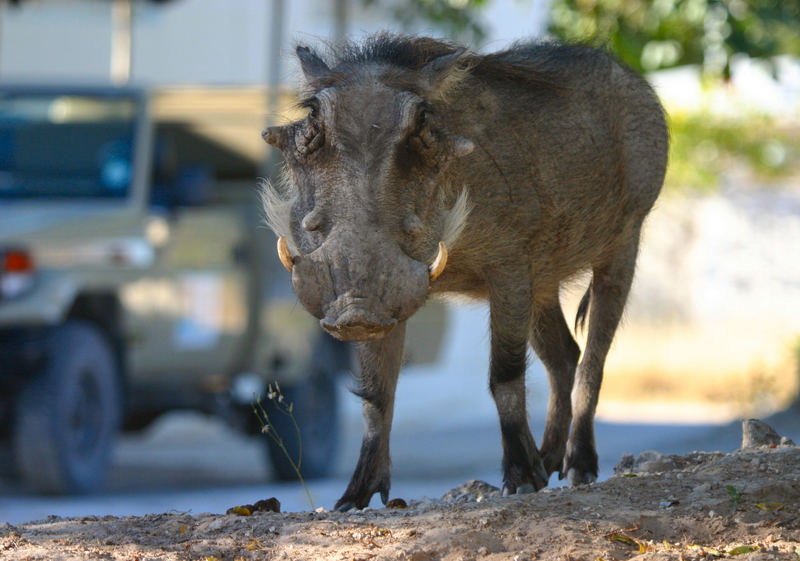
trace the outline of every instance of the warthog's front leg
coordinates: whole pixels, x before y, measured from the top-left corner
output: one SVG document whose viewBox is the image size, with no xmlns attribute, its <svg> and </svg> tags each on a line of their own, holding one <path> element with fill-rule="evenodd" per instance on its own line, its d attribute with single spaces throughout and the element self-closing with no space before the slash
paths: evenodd
<svg viewBox="0 0 800 561">
<path fill-rule="evenodd" d="M 540 450 L 543 461 L 548 474 L 561 469 L 572 419 L 571 396 L 576 368 L 580 355 L 580 350 L 569 331 L 558 300 L 558 291 L 557 286 L 548 300 L 534 305 L 532 326 L 530 338 L 533 349 L 545 367 L 549 378 L 550 391 L 545 428 Z"/>
<path fill-rule="evenodd" d="M 495 278 L 490 285 L 490 318 L 491 334 L 490 387 L 499 415 L 503 449 L 503 494 L 511 494 L 537 491 L 547 485 L 548 476 L 528 424 L 526 409 L 525 375 L 531 303 L 530 286 L 524 276 L 515 271 L 501 278 Z"/>
<path fill-rule="evenodd" d="M 361 397 L 365 427 L 359 459 L 346 491 L 333 508 L 342 511 L 367 507 L 374 493 L 379 492 L 384 505 L 388 500 L 391 481 L 391 466 L 389 444 L 397 379 L 402 361 L 405 330 L 405 321 L 397 325 L 381 340 L 358 343 L 358 356 L 360 371 L 358 375 L 359 386 L 355 393 Z"/>
</svg>

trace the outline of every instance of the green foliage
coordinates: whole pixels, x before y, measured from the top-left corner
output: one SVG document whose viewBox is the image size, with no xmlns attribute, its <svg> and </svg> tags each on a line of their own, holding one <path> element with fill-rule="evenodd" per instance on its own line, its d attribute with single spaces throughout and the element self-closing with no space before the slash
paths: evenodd
<svg viewBox="0 0 800 561">
<path fill-rule="evenodd" d="M 738 510 L 739 506 L 743 499 L 742 491 L 738 489 L 731 485 L 727 485 L 726 490 L 728 494 L 731 498 L 732 504 L 735 510 Z"/>
<path fill-rule="evenodd" d="M 389 2 L 374 0 L 362 0 L 363 5 L 368 7 L 378 5 L 389 11 L 396 21 L 399 21 L 404 28 L 410 29 L 420 22 L 426 22 L 446 35 L 469 43 L 473 45 L 478 45 L 486 38 L 486 30 L 479 17 L 482 9 L 488 2 L 484 0 L 397 0 Z"/>
<path fill-rule="evenodd" d="M 729 75 L 731 55 L 743 52 L 754 57 L 769 57 L 780 54 L 800 55 L 800 0 L 684 0 L 552 0 L 550 32 L 567 41 L 606 45 L 631 66 L 641 72 L 693 63 L 701 64 L 705 72 L 712 75 Z"/>
<path fill-rule="evenodd" d="M 684 189 L 712 190 L 718 186 L 720 176 L 734 164 L 763 178 L 772 179 L 788 175 L 796 170 L 800 160 L 800 137 L 789 129 L 782 128 L 780 123 L 774 119 L 763 115 L 748 115 L 737 117 L 715 115 L 705 111 L 693 112 L 673 112 L 668 116 L 671 135 L 669 165 L 665 182 L 667 188 Z"/>
</svg>

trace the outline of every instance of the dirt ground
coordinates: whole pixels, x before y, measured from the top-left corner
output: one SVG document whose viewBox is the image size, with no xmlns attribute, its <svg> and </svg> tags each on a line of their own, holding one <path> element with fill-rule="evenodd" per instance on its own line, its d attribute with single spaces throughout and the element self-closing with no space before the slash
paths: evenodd
<svg viewBox="0 0 800 561">
<path fill-rule="evenodd" d="M 800 561 L 800 446 L 775 445 L 741 450 L 731 454 L 697 452 L 684 456 L 667 456 L 652 452 L 622 459 L 618 467 L 624 472 L 602 482 L 576 489 L 547 489 L 534 494 L 502 498 L 495 488 L 481 482 L 468 482 L 436 501 L 409 501 L 405 508 L 387 508 L 341 513 L 324 510 L 300 513 L 202 514 L 171 513 L 134 517 L 52 518 L 16 526 L 0 525 L 0 559 L 12 561 L 100 559 L 134 561 L 167 560 L 233 561 L 262 559 L 455 561 L 460 560 L 685 560 L 733 557 L 744 559 Z"/>
</svg>

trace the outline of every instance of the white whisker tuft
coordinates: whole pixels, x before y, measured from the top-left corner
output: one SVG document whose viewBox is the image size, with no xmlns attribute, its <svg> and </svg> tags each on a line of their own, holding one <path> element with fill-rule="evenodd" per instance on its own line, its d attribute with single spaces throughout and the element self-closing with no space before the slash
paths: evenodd
<svg viewBox="0 0 800 561">
<path fill-rule="evenodd" d="M 291 240 L 290 229 L 290 218 L 291 208 L 294 201 L 292 198 L 288 198 L 281 192 L 267 179 L 260 180 L 259 193 L 265 215 L 265 222 L 273 231 L 278 236 L 286 236 L 287 240 Z"/>
<path fill-rule="evenodd" d="M 442 240 L 448 248 L 452 248 L 456 240 L 457 240 L 466 224 L 468 216 L 472 210 L 473 206 L 469 199 L 468 190 L 465 186 L 461 191 L 456 201 L 453 206 L 448 212 L 445 220 Z"/>
</svg>

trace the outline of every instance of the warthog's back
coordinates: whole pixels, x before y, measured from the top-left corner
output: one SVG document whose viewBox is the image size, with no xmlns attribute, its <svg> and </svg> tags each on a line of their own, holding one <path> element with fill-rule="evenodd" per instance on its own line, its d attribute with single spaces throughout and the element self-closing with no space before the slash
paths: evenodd
<svg viewBox="0 0 800 561">
<path fill-rule="evenodd" d="M 470 139 L 477 145 L 473 156 L 452 167 L 451 182 L 456 189 L 465 184 L 477 209 L 470 217 L 470 226 L 454 250 L 472 253 L 466 261 L 476 273 L 488 264 L 486 259 L 497 252 L 522 250 L 532 257 L 534 270 L 560 280 L 602 258 L 650 209 L 661 188 L 666 165 L 668 139 L 662 108 L 646 81 L 602 52 L 582 47 L 547 44 L 519 45 L 505 52 L 473 58 L 471 72 L 448 96 L 448 120 L 453 131 Z"/>
</svg>

